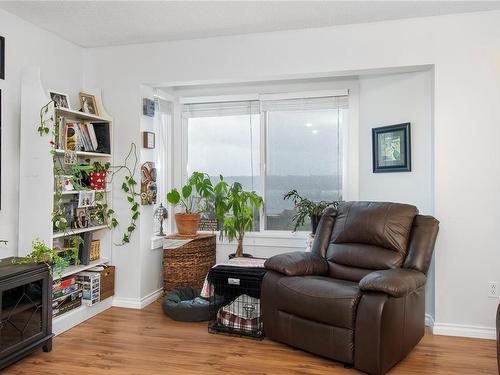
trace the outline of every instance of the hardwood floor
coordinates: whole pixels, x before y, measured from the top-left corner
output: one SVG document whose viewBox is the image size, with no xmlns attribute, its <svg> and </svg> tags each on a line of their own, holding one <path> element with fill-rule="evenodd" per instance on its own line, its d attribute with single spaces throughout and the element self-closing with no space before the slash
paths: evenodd
<svg viewBox="0 0 500 375">
<path fill-rule="evenodd" d="M 106 374 L 142 374 L 146 375 L 165 374 L 275 374 L 279 375 L 310 374 L 359 374 L 356 370 L 345 369 L 342 364 L 320 358 L 269 340 L 257 341 L 207 333 L 206 323 L 185 323 L 175 322 L 163 315 L 160 305 L 157 301 L 143 310 L 113 308 L 61 335 L 54 339 L 53 351 L 49 353 L 37 352 L 4 370 L 4 374 L 21 375 L 58 374 L 65 375 Z M 435 336 L 428 334 L 409 356 L 392 370 L 389 374 L 497 374 L 495 341 Z"/>
</svg>

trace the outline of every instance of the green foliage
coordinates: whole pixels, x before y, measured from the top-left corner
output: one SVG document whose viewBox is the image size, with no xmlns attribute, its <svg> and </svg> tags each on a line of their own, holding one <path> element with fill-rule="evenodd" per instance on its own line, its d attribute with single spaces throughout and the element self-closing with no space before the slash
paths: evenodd
<svg viewBox="0 0 500 375">
<path fill-rule="evenodd" d="M 310 200 L 299 195 L 299 193 L 294 189 L 284 194 L 284 200 L 292 200 L 296 212 L 292 218 L 293 228 L 294 233 L 299 228 L 303 226 L 307 217 L 312 218 L 310 217 L 316 216 L 320 217 L 325 209 L 328 207 L 338 208 L 341 201 L 333 201 L 329 202 L 325 201 L 314 202 Z"/>
<path fill-rule="evenodd" d="M 262 207 L 263 203 L 263 199 L 254 191 L 250 192 L 243 190 L 241 183 L 235 182 L 231 185 L 224 181 L 223 176 L 219 176 L 220 181 L 214 186 L 215 208 L 216 216 L 222 223 L 220 231 L 220 240 L 226 238 L 230 241 L 237 240 L 242 240 L 246 231 L 251 231 L 253 227 L 254 213 Z"/>
<path fill-rule="evenodd" d="M 54 101 L 51 101 L 41 108 L 40 113 L 40 122 L 37 128 L 37 131 L 40 135 L 41 136 L 49 134 L 50 130 L 50 127 L 54 125 L 54 116 L 52 111 L 50 115 L 48 110 L 53 110 L 53 107 L 55 103 Z"/>
<path fill-rule="evenodd" d="M 181 204 L 186 214 L 199 213 L 206 211 L 209 205 L 209 201 L 213 198 L 214 188 L 208 174 L 199 172 L 193 172 L 186 184 L 182 187 L 180 192 L 175 188 L 168 192 L 166 196 L 168 202 L 175 206 Z"/>
<path fill-rule="evenodd" d="M 107 172 L 110 168 L 111 166 L 109 162 L 104 163 L 106 164 L 102 164 L 98 161 L 96 161 L 91 165 L 93 166 L 93 170 L 91 171 L 100 173 Z"/>
<path fill-rule="evenodd" d="M 25 258 L 13 258 L 11 263 L 17 264 L 45 263 L 49 269 L 51 274 L 55 271 L 57 276 L 61 276 L 64 271 L 72 261 L 75 265 L 79 263 L 78 255 L 79 247 L 83 242 L 83 239 L 79 236 L 74 236 L 70 238 L 71 248 L 71 255 L 69 259 L 63 258 L 60 254 L 49 247 L 42 241 L 37 239 L 32 242 L 32 250 Z"/>
</svg>

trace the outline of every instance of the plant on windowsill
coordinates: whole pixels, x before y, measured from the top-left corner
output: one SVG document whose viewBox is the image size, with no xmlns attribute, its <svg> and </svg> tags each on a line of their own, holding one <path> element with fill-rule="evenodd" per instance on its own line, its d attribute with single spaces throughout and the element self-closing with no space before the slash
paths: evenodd
<svg viewBox="0 0 500 375">
<path fill-rule="evenodd" d="M 184 212 L 174 214 L 179 235 L 186 236 L 191 236 L 196 235 L 201 213 L 207 210 L 209 205 L 209 201 L 213 196 L 214 191 L 213 186 L 208 174 L 199 172 L 193 172 L 186 184 L 182 187 L 180 192 L 175 188 L 168 192 L 166 197 L 168 202 L 174 206 L 182 206 Z"/>
<path fill-rule="evenodd" d="M 298 228 L 303 226 L 307 217 L 311 219 L 312 233 L 314 235 L 324 210 L 328 207 L 338 208 L 341 201 L 330 201 L 332 202 L 323 201 L 315 202 L 303 197 L 294 189 L 284 194 L 284 200 L 292 200 L 296 213 L 292 216 L 293 232 L 296 232 Z"/>
<path fill-rule="evenodd" d="M 243 244 L 245 232 L 253 230 L 254 216 L 254 212 L 259 210 L 263 204 L 263 199 L 254 191 L 249 192 L 244 190 L 240 182 L 234 182 L 231 186 L 226 182 L 221 174 L 220 181 L 214 186 L 215 206 L 216 217 L 221 221 L 220 240 L 227 238 L 230 242 L 236 239 L 239 242 L 234 257 L 244 257 Z"/>
</svg>

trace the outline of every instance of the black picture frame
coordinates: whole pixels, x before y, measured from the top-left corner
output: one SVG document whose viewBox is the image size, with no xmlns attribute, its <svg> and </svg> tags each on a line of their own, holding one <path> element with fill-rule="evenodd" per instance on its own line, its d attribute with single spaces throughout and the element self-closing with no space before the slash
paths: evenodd
<svg viewBox="0 0 500 375">
<path fill-rule="evenodd" d="M 1 36 L 0 37 L 0 79 L 4 80 L 5 78 L 5 38 Z"/>
<path fill-rule="evenodd" d="M 410 123 L 402 123 L 394 125 L 380 127 L 372 129 L 372 147 L 373 169 L 373 173 L 396 172 L 411 172 L 411 136 Z"/>
</svg>

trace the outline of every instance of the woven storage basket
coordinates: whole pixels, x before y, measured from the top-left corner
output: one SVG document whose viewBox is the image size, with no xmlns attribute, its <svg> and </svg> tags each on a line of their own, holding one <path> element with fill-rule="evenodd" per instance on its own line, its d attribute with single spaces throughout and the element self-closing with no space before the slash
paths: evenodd
<svg viewBox="0 0 500 375">
<path fill-rule="evenodd" d="M 215 265 L 216 257 L 216 239 L 215 235 L 208 234 L 206 235 L 198 235 L 192 239 L 189 243 L 177 248 L 164 250 L 163 264 L 164 292 L 169 292 L 173 289 L 180 287 L 185 287 L 202 288 L 206 276 L 209 270 Z M 173 235 L 166 238 L 175 239 L 188 239 L 183 236 L 181 237 Z"/>
</svg>

